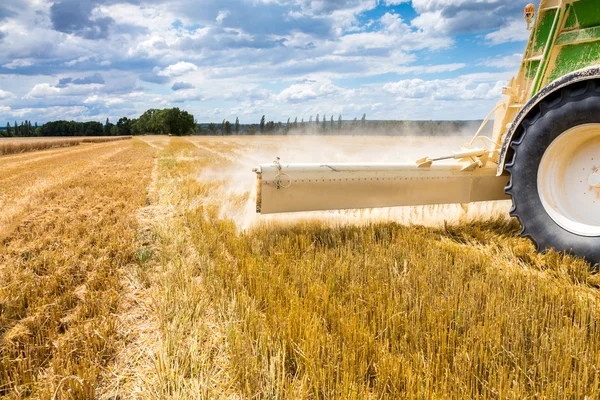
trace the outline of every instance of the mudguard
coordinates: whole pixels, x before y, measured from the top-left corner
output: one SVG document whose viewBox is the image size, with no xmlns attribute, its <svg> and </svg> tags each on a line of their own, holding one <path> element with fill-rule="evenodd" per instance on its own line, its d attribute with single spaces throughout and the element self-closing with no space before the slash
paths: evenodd
<svg viewBox="0 0 600 400">
<path fill-rule="evenodd" d="M 511 125 L 504 138 L 497 167 L 497 175 L 500 176 L 505 172 L 505 166 L 507 159 L 507 154 L 510 149 L 510 145 L 517 131 L 520 127 L 523 121 L 531 115 L 535 110 L 539 103 L 558 91 L 563 88 L 576 83 L 588 80 L 600 79 L 600 64 L 578 70 L 563 76 L 546 86 L 530 99 L 517 115 Z"/>
</svg>

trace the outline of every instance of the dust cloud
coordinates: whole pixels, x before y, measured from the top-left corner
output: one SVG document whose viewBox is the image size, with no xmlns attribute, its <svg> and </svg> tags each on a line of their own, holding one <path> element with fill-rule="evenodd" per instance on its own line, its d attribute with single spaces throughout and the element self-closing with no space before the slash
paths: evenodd
<svg viewBox="0 0 600 400">
<path fill-rule="evenodd" d="M 445 223 L 461 223 L 476 219 L 507 215 L 511 203 L 506 201 L 479 203 L 464 205 L 440 205 L 354 210 L 320 211 L 269 215 L 256 214 L 256 174 L 251 170 L 261 164 L 270 164 L 279 156 L 282 163 L 366 163 L 370 162 L 393 163 L 413 163 L 417 159 L 425 156 L 436 157 L 448 155 L 470 140 L 468 136 L 436 137 L 345 136 L 288 136 L 268 136 L 211 138 L 209 143 L 220 149 L 223 158 L 228 160 L 227 166 L 207 169 L 197 178 L 202 182 L 219 180 L 222 184 L 214 200 L 220 205 L 220 217 L 233 219 L 240 230 L 252 229 L 262 224 L 292 224 L 301 221 L 321 221 L 335 226 L 351 224 L 362 225 L 377 222 L 396 222 L 409 225 L 441 226 Z"/>
</svg>

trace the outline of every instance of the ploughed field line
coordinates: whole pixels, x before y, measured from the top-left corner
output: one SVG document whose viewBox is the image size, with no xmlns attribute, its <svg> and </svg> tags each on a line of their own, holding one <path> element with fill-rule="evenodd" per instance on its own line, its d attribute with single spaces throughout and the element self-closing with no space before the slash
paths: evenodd
<svg viewBox="0 0 600 400">
<path fill-rule="evenodd" d="M 7 234 L 16 223 L 20 215 L 35 210 L 35 203 L 44 197 L 46 191 L 81 173 L 87 169 L 95 166 L 126 148 L 121 141 L 95 145 L 84 149 L 71 147 L 65 152 L 43 158 L 37 157 L 37 152 L 28 154 L 34 162 L 27 163 L 23 159 L 13 162 L 6 160 L 0 173 L 0 206 L 2 210 L 0 217 L 0 237 Z"/>
<path fill-rule="evenodd" d="M 61 148 L 17 154 L 13 155 L 0 156 L 0 160 L 4 166 L 0 174 L 0 179 L 4 180 L 14 176 L 22 171 L 24 166 L 35 163 L 36 165 L 42 161 L 64 156 L 69 155 L 71 156 L 80 153 L 88 153 L 96 151 L 97 148 L 103 148 L 107 146 L 115 146 L 117 142 L 105 142 L 107 143 L 95 144 L 87 144 L 82 146 Z"/>
<path fill-rule="evenodd" d="M 65 153 L 57 159 L 44 160 L 37 170 L 35 164 L 27 167 L 39 176 L 11 186 L 12 193 L 3 199 L 10 204 L 22 202 L 25 206 L 17 222 L 13 217 L 14 225 L 0 240 L 0 394 L 14 399 L 29 396 L 40 398 L 95 398 L 102 373 L 118 349 L 125 346 L 117 315 L 123 290 L 121 275 L 129 266 L 138 262 L 138 251 L 142 244 L 139 238 L 136 211 L 146 204 L 146 190 L 152 170 L 154 149 L 139 141 L 122 141 L 115 144 L 96 146 L 92 152 Z M 30 185 L 42 185 L 42 189 L 34 195 Z M 3 207 L 0 216 L 7 219 Z"/>
</svg>

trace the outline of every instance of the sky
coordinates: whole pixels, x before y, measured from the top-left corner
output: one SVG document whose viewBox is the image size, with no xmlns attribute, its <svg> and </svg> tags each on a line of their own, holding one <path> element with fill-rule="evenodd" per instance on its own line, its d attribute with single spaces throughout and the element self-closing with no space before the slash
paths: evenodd
<svg viewBox="0 0 600 400">
<path fill-rule="evenodd" d="M 136 117 L 149 108 L 179 107 L 193 114 L 198 122 L 217 122 L 239 118 L 241 123 L 258 123 L 263 113 L 270 121 L 307 120 L 317 114 L 352 119 L 366 113 L 369 120 L 467 120 L 484 118 L 500 98 L 502 88 L 517 72 L 528 36 L 522 9 L 530 0 L 146 0 L 10 0 L 0 2 L 0 123 L 27 120 L 42 123 L 52 120 L 102 121 Z"/>
</svg>

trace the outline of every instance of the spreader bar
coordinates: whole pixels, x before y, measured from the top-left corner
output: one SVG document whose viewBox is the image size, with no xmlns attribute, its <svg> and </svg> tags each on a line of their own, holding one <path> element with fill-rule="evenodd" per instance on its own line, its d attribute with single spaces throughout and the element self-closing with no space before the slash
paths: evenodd
<svg viewBox="0 0 600 400">
<path fill-rule="evenodd" d="M 503 191 L 508 182 L 508 176 L 496 176 L 495 165 L 462 172 L 463 166 L 457 163 L 434 165 L 429 168 L 418 168 L 413 164 L 283 164 L 277 162 L 270 165 L 261 165 L 254 170 L 257 174 L 257 212 L 264 214 L 324 210 L 355 209 L 421 205 L 465 203 L 509 199 Z"/>
</svg>

